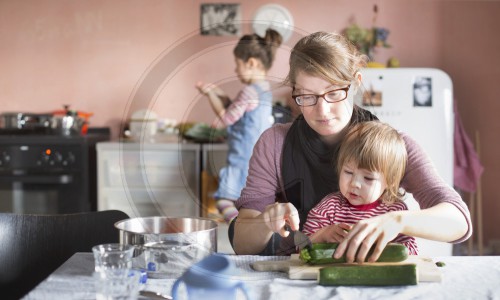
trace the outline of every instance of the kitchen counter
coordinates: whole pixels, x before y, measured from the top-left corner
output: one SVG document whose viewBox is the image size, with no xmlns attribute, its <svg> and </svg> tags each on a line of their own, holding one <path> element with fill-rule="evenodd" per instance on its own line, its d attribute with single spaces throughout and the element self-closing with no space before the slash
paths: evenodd
<svg viewBox="0 0 500 300">
<path fill-rule="evenodd" d="M 313 280 L 293 280 L 287 279 L 284 273 L 272 272 L 257 272 L 252 270 L 250 266 L 251 262 L 262 260 L 282 260 L 288 257 L 241 256 L 229 255 L 229 257 L 241 271 L 239 278 L 244 281 L 250 292 L 251 299 L 306 299 L 312 297 L 316 300 L 325 299 L 500 299 L 500 256 L 454 256 L 433 258 L 434 261 L 443 261 L 446 265 L 440 269 L 443 274 L 443 282 L 422 282 L 415 286 L 389 287 L 328 287 L 320 286 Z M 94 266 L 92 253 L 77 253 L 27 295 L 24 299 L 95 299 L 95 290 L 92 275 Z M 145 289 L 169 294 L 175 279 L 148 279 Z"/>
<path fill-rule="evenodd" d="M 208 198 L 208 192 L 203 189 L 202 175 L 205 171 L 211 176 L 216 176 L 226 162 L 227 144 L 202 144 L 187 142 L 166 142 L 144 143 L 131 141 L 121 142 L 103 142 L 97 144 L 98 170 L 98 210 L 117 209 L 124 211 L 131 217 L 160 215 L 177 216 L 207 216 L 208 206 L 204 201 Z"/>
<path fill-rule="evenodd" d="M 227 148 L 227 144 L 223 141 L 205 141 L 195 140 L 178 136 L 174 134 L 159 134 L 149 137 L 123 137 L 118 140 L 113 140 L 112 143 L 137 144 L 187 144 L 210 145 L 214 145 L 217 149 L 220 145 Z"/>
<path fill-rule="evenodd" d="M 98 210 L 118 209 L 123 211 L 132 217 L 147 216 L 200 216 L 199 198 L 200 158 L 200 146 L 196 144 L 162 143 L 104 142 L 97 144 L 98 180 Z"/>
</svg>

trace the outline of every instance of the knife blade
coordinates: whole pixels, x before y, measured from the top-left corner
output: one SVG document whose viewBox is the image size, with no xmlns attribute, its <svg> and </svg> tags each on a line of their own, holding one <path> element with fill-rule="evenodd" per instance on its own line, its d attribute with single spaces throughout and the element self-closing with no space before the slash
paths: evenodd
<svg viewBox="0 0 500 300">
<path fill-rule="evenodd" d="M 307 247 L 311 247 L 312 246 L 312 242 L 311 241 L 307 235 L 300 231 L 295 231 L 294 234 L 294 244 L 301 250 Z"/>
<path fill-rule="evenodd" d="M 308 236 L 299 230 L 295 231 L 294 232 L 288 224 L 286 224 L 285 227 L 287 231 L 292 232 L 293 232 L 294 245 L 300 249 L 298 250 L 301 250 L 312 245 L 312 243 Z"/>
</svg>

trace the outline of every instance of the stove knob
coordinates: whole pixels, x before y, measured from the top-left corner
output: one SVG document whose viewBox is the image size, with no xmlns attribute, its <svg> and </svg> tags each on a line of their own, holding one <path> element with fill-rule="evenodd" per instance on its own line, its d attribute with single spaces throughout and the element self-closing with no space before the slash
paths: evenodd
<svg viewBox="0 0 500 300">
<path fill-rule="evenodd" d="M 67 159 L 68 163 L 72 164 L 73 163 L 75 162 L 75 156 L 72 152 L 68 152 Z"/>
<path fill-rule="evenodd" d="M 11 159 L 9 154 L 5 151 L 4 151 L 0 157 L 0 166 L 2 165 L 6 165 L 10 162 L 10 158 Z"/>
<path fill-rule="evenodd" d="M 63 157 L 61 153 L 57 152 L 54 153 L 54 158 L 56 162 L 61 162 L 63 159 Z"/>
</svg>

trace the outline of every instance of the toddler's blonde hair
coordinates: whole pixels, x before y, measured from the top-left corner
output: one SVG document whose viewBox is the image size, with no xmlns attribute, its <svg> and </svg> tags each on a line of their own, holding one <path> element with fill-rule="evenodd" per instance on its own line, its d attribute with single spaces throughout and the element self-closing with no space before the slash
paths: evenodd
<svg viewBox="0 0 500 300">
<path fill-rule="evenodd" d="M 359 122 L 351 127 L 342 142 L 338 153 L 337 170 L 339 178 L 343 167 L 345 163 L 353 163 L 359 168 L 380 172 L 386 181 L 387 187 L 382 197 L 382 202 L 390 204 L 401 199 L 404 193 L 400 187 L 400 183 L 404 175 L 407 162 L 407 152 L 404 140 L 398 132 L 390 126 L 382 122 L 376 121 Z"/>
</svg>

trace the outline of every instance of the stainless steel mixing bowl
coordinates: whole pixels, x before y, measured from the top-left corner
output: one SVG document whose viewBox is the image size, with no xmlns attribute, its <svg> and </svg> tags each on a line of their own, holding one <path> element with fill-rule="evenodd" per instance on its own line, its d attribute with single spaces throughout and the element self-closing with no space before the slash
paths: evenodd
<svg viewBox="0 0 500 300">
<path fill-rule="evenodd" d="M 127 219 L 118 222 L 114 225 L 119 231 L 120 243 L 134 245 L 136 248 L 134 255 L 139 263 L 139 267 L 145 267 L 148 271 L 148 275 L 152 277 L 163 277 L 168 272 L 172 271 L 172 275 L 177 275 L 188 267 L 209 255 L 217 251 L 217 223 L 210 219 L 191 217 L 142 217 L 138 218 Z M 182 247 L 177 246 L 173 247 L 170 245 L 182 245 Z"/>
</svg>

